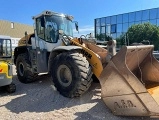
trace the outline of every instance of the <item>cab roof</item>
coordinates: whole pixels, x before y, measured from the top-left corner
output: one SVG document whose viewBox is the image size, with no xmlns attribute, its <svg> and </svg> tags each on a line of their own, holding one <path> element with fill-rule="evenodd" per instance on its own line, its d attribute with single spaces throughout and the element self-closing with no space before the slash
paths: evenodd
<svg viewBox="0 0 159 120">
<path fill-rule="evenodd" d="M 73 18 L 73 16 L 65 14 L 55 12 L 46 10 L 47 11 L 44 11 L 41 13 L 37 15 L 32 17 L 32 19 L 35 19 L 40 17 L 41 16 L 46 15 L 50 16 L 54 15 L 64 17 L 68 17 L 71 21 Z"/>
</svg>

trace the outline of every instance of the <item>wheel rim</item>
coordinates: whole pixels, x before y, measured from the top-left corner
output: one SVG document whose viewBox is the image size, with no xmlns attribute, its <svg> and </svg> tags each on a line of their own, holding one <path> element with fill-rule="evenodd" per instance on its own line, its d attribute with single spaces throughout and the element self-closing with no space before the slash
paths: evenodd
<svg viewBox="0 0 159 120">
<path fill-rule="evenodd" d="M 23 76 L 24 74 L 24 66 L 22 62 L 19 63 L 19 68 L 18 66 L 20 76 Z"/>
<path fill-rule="evenodd" d="M 60 65 L 58 68 L 57 72 L 57 76 L 58 80 L 62 86 L 67 87 L 71 84 L 72 80 L 72 76 L 71 71 L 66 65 Z"/>
</svg>

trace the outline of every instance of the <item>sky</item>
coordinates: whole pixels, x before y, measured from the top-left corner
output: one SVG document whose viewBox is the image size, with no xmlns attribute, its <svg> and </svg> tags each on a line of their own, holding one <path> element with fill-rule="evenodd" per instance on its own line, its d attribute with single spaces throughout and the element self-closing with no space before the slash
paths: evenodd
<svg viewBox="0 0 159 120">
<path fill-rule="evenodd" d="M 83 34 L 93 33 L 94 35 L 94 19 L 108 16 L 126 13 L 136 11 L 147 9 L 155 8 L 159 7 L 159 0 L 0 0 L 0 6 L 1 4 L 0 11 L 0 19 L 3 20 L 7 20 L 12 22 L 16 22 L 24 24 L 33 25 L 34 21 L 32 20 L 32 16 L 34 16 L 40 13 L 45 10 L 50 10 L 56 12 L 67 14 L 74 16 L 74 21 L 78 21 L 79 29 L 79 34 L 78 32 L 74 30 L 74 36 L 79 36 Z"/>
</svg>

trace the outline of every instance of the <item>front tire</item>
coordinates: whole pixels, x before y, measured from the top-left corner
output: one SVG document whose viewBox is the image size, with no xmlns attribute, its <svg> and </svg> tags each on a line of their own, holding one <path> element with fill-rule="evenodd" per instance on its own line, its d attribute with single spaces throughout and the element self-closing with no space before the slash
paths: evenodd
<svg viewBox="0 0 159 120">
<path fill-rule="evenodd" d="M 14 93 L 16 90 L 16 85 L 13 83 L 9 84 L 11 85 L 4 86 L 6 87 L 6 91 L 9 93 Z"/>
<path fill-rule="evenodd" d="M 19 54 L 16 61 L 16 66 L 17 74 L 19 81 L 23 83 L 27 83 L 34 82 L 36 79 L 38 75 L 37 73 L 32 73 L 31 69 L 31 65 L 30 64 L 28 55 L 25 53 L 21 54 Z"/>
<path fill-rule="evenodd" d="M 92 73 L 91 68 L 88 62 L 84 56 L 76 51 L 72 51 L 68 52 L 65 52 L 58 55 L 52 62 L 52 66 L 51 73 L 53 80 L 55 86 L 60 93 L 61 94 L 66 97 L 72 98 L 73 97 L 78 97 L 82 95 L 83 93 L 87 91 L 90 86 L 92 82 L 91 75 L 92 77 Z"/>
</svg>

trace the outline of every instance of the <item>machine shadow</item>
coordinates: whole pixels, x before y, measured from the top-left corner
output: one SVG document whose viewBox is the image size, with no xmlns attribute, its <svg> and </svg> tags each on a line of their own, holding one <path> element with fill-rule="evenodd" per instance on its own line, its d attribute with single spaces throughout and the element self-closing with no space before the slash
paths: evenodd
<svg viewBox="0 0 159 120">
<path fill-rule="evenodd" d="M 16 84 L 17 88 L 16 92 L 11 94 L 0 92 L 0 96 L 2 97 L 11 96 L 11 100 L 4 105 L 0 105 L 0 107 L 3 107 L 4 106 L 12 112 L 18 114 L 18 113 L 27 111 L 32 112 L 48 112 L 65 108 L 67 107 L 67 108 L 78 105 L 95 102 L 97 100 L 91 100 L 93 96 L 94 96 L 100 93 L 100 91 L 96 92 L 93 90 L 100 85 L 95 83 L 93 83 L 93 84 L 88 91 L 88 92 L 79 98 L 67 98 L 60 95 L 58 91 L 57 92 L 50 77 L 48 75 L 47 77 L 44 75 L 40 76 L 37 81 L 34 82 L 29 84 L 24 84 L 19 82 L 17 77 L 15 74 L 13 77 L 13 82 Z"/>
<path fill-rule="evenodd" d="M 90 120 L 131 120 L 129 119 L 134 120 L 150 120 L 150 117 L 141 117 L 125 116 L 117 116 L 113 115 L 113 114 L 105 105 L 103 101 L 98 101 L 98 103 L 93 107 L 87 111 L 85 112 L 77 112 L 76 111 L 75 116 L 77 116 L 75 120 L 83 120 L 83 118 L 86 118 Z M 94 112 L 94 111 L 96 111 L 95 115 Z M 151 120 L 153 120 L 152 118 Z"/>
<path fill-rule="evenodd" d="M 17 114 L 19 113 L 26 112 L 26 111 L 39 113 L 42 112 L 48 112 L 56 110 L 56 111 L 62 109 L 67 108 L 71 108 L 75 106 L 83 105 L 92 103 L 96 103 L 97 104 L 86 111 L 82 112 L 75 111 L 73 114 L 78 117 L 76 117 L 76 120 L 83 120 L 83 118 L 91 119 L 92 120 L 119 119 L 126 120 L 130 119 L 129 117 L 113 116 L 112 115 L 111 111 L 106 107 L 104 103 L 101 99 L 100 97 L 101 93 L 100 88 L 100 84 L 98 83 L 93 83 L 88 92 L 79 98 L 68 98 L 64 97 L 58 93 L 54 87 L 50 77 L 45 75 L 40 76 L 36 82 L 28 84 L 24 84 L 19 82 L 16 75 L 14 77 L 13 75 L 13 80 L 15 83 L 17 87 L 17 91 L 15 93 L 11 94 L 0 92 L 0 96 L 3 97 L 10 95 L 8 96 L 13 96 L 16 98 L 11 99 L 11 101 L 4 105 L 0 105 L 0 107 L 4 106 L 12 112 Z M 143 119 L 145 120 L 149 120 L 149 117 L 131 117 L 131 120 L 139 120 Z"/>
</svg>

